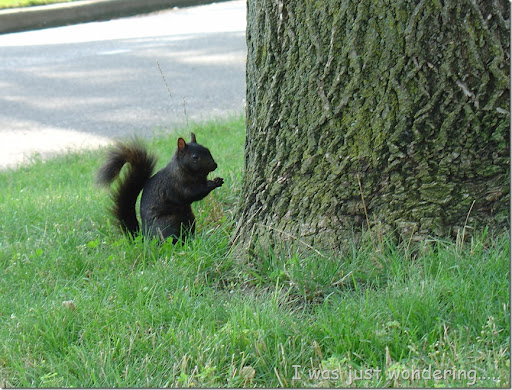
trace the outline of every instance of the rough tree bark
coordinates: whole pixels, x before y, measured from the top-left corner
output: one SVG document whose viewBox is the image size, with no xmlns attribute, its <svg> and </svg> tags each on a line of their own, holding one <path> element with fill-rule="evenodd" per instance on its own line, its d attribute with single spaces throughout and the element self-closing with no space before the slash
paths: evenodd
<svg viewBox="0 0 512 390">
<path fill-rule="evenodd" d="M 301 1 L 273 0 L 248 0 L 248 38 L 245 173 L 238 212 L 237 241 L 247 244 L 258 238 L 298 239 L 323 245 L 339 245 L 351 230 L 377 224 L 408 239 L 421 239 L 429 235 L 445 237 L 456 234 L 466 225 L 505 228 L 509 222 L 509 72 L 510 66 L 509 5 L 507 0 L 402 0 L 384 1 L 309 0 Z"/>
</svg>

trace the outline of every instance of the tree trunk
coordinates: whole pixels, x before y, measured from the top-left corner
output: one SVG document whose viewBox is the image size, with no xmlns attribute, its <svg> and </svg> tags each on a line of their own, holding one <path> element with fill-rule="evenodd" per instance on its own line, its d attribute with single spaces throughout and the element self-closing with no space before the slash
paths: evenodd
<svg viewBox="0 0 512 390">
<path fill-rule="evenodd" d="M 509 71 L 510 67 L 509 6 L 507 0 L 418 0 L 376 1 L 310 0 L 300 1 L 272 0 L 248 0 L 248 38 L 245 173 L 238 211 L 237 241 L 247 244 L 257 239 L 292 239 L 324 246 L 338 245 L 355 230 L 379 224 L 385 232 L 395 232 L 406 238 L 419 240 L 431 235 L 440 237 L 455 236 L 464 226 L 502 228 L 509 224 Z"/>
</svg>

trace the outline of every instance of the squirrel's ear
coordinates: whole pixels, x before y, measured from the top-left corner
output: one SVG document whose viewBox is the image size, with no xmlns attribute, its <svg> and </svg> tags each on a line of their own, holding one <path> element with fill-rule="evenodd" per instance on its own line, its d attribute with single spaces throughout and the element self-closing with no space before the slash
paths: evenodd
<svg viewBox="0 0 512 390">
<path fill-rule="evenodd" d="M 191 133 L 191 142 L 196 143 L 196 137 L 194 133 L 192 131 Z"/>
<path fill-rule="evenodd" d="M 177 146 L 178 144 L 178 149 L 182 151 L 186 148 L 186 143 L 184 139 L 180 137 L 178 140 Z"/>
</svg>

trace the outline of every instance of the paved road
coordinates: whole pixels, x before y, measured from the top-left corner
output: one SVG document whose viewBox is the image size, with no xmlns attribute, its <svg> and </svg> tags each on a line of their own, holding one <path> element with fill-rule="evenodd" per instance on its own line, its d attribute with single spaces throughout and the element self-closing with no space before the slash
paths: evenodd
<svg viewBox="0 0 512 390">
<path fill-rule="evenodd" d="M 129 136 L 133 134 L 149 136 L 156 131 L 168 130 L 187 121 L 206 119 L 243 112 L 245 93 L 245 0 L 236 0 L 202 6 L 166 11 L 149 15 L 27 32 L 0 35 L 0 167 L 16 165 L 35 152 L 44 156 L 64 150 L 106 144 L 113 138 Z M 161 75 L 160 68 L 167 81 L 169 91 Z"/>
</svg>

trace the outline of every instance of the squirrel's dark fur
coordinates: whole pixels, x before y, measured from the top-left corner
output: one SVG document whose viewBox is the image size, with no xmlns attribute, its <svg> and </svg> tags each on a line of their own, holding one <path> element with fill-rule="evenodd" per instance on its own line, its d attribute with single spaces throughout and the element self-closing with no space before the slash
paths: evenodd
<svg viewBox="0 0 512 390">
<path fill-rule="evenodd" d="M 106 161 L 98 173 L 98 183 L 109 185 L 118 177 L 122 167 L 127 163 L 128 169 L 118 185 L 112 192 L 113 204 L 111 211 L 123 230 L 133 235 L 139 231 L 139 225 L 136 215 L 135 207 L 138 196 L 142 190 L 140 209 L 143 235 L 150 237 L 158 237 L 162 239 L 172 236 L 175 242 L 181 236 L 195 233 L 195 218 L 191 208 L 191 203 L 207 196 L 214 189 L 223 185 L 223 178 L 207 179 L 207 175 L 216 169 L 217 165 L 208 149 L 197 143 L 195 135 L 192 133 L 191 143 L 186 143 L 182 138 L 178 138 L 178 147 L 170 162 L 161 170 L 152 176 L 156 160 L 154 156 L 148 153 L 144 145 L 139 141 L 135 140 L 130 143 L 117 143 L 110 151 Z"/>
</svg>

